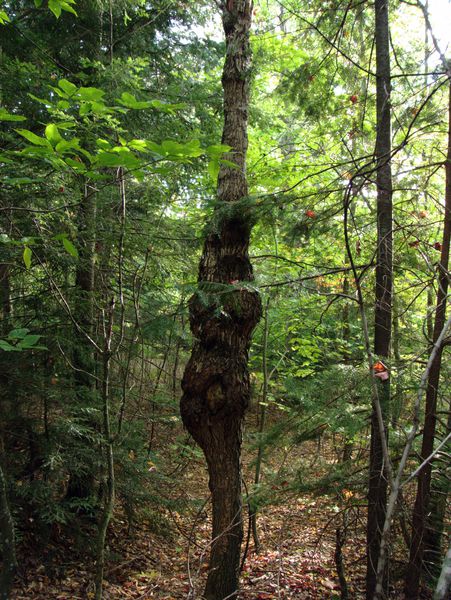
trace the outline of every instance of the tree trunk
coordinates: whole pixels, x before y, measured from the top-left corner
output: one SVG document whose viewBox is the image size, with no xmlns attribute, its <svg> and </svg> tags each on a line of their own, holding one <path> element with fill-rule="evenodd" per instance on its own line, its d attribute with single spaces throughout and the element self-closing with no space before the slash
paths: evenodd
<svg viewBox="0 0 451 600">
<path fill-rule="evenodd" d="M 83 198 L 79 206 L 78 221 L 79 258 L 76 272 L 75 283 L 77 296 L 74 311 L 74 315 L 78 325 L 82 331 L 76 331 L 76 344 L 74 350 L 75 379 L 78 389 L 92 391 L 94 387 L 92 374 L 94 370 L 94 349 L 85 334 L 92 335 L 94 316 L 94 300 L 93 295 L 95 287 L 95 275 L 94 263 L 96 228 L 96 200 L 95 193 L 90 192 L 86 183 L 84 187 Z"/>
<path fill-rule="evenodd" d="M 377 128 L 376 149 L 377 171 L 376 175 L 377 191 L 377 240 L 378 238 L 375 295 L 375 327 L 374 352 L 378 357 L 388 358 L 390 349 L 392 310 L 392 182 L 390 158 L 391 148 L 391 114 L 390 97 L 391 85 L 390 70 L 388 0 L 375 0 L 376 78 Z M 371 419 L 371 437 L 368 502 L 367 541 L 368 550 L 367 558 L 366 594 L 368 600 L 372 598 L 375 590 L 377 565 L 380 549 L 381 534 L 385 519 L 387 495 L 387 479 L 385 470 L 382 439 L 373 398 L 373 407 Z M 387 424 L 390 396 L 390 379 L 377 381 L 377 392 L 383 415 L 383 420 Z"/>
<path fill-rule="evenodd" d="M 419 597 L 420 581 L 423 562 L 424 545 L 431 490 L 432 463 L 429 461 L 420 472 L 418 478 L 418 486 L 413 513 L 412 526 L 412 540 L 410 550 L 409 563 L 406 576 L 406 600 L 414 600 Z M 445 206 L 444 226 L 441 256 L 439 265 L 438 286 L 433 335 L 433 343 L 436 342 L 442 330 L 446 320 L 446 307 L 448 287 L 448 273 L 451 231 L 451 86 L 450 84 L 449 97 L 449 124 L 447 157 L 445 165 L 446 171 Z M 420 460 L 424 461 L 433 452 L 436 427 L 437 396 L 440 378 L 442 351 L 441 347 L 437 353 L 430 372 L 426 394 L 425 419 Z"/>
<path fill-rule="evenodd" d="M 224 94 L 224 126 L 222 143 L 233 148 L 229 157 L 238 167 L 221 166 L 218 179 L 218 204 L 213 225 L 205 240 L 199 270 L 199 290 L 189 301 L 191 330 L 195 339 L 190 359 L 186 367 L 182 383 L 181 413 L 184 424 L 205 454 L 209 471 L 209 484 L 212 495 L 213 522 L 212 543 L 208 576 L 204 596 L 208 600 L 218 600 L 235 597 L 238 590 L 240 551 L 242 535 L 240 453 L 242 420 L 250 399 L 250 385 L 247 361 L 252 332 L 261 317 L 261 302 L 258 294 L 249 284 L 253 279 L 253 271 L 248 255 L 249 241 L 252 224 L 251 216 L 240 200 L 247 198 L 248 191 L 245 170 L 247 143 L 247 119 L 249 96 L 250 58 L 249 34 L 252 4 L 251 0 L 230 0 L 222 4 L 222 17 L 226 40 L 226 56 L 222 79 Z"/>
</svg>

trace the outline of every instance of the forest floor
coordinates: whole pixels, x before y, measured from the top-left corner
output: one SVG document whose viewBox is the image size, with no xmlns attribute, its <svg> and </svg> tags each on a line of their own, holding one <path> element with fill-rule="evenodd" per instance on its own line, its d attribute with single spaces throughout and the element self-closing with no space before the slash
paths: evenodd
<svg viewBox="0 0 451 600">
<path fill-rule="evenodd" d="M 344 514 L 353 515 L 343 553 L 350 599 L 357 600 L 363 598 L 365 568 L 364 501 L 356 499 L 350 491 L 344 490 L 340 500 L 336 495 L 294 494 L 287 482 L 279 478 L 272 488 L 277 503 L 264 507 L 257 517 L 262 551 L 256 555 L 251 535 L 241 577 L 240 600 L 331 600 L 340 598 L 340 588 L 335 564 L 336 528 L 342 526 Z M 178 481 L 168 493 L 187 509 L 180 511 L 167 508 L 149 518 L 144 518 L 129 531 L 125 517 L 120 515 L 115 517 L 110 527 L 108 547 L 109 557 L 105 575 L 104 600 L 158 600 L 199 599 L 206 573 L 209 548 L 210 524 L 207 479 L 203 459 L 194 453 L 178 473 Z M 71 539 L 61 539 L 49 543 L 44 557 L 34 556 L 32 548 L 22 547 L 18 582 L 11 600 L 87 600 L 93 597 L 93 558 L 73 547 Z M 304 457 L 315 464 L 318 453 L 316 441 L 303 444 Z M 249 457 L 244 457 L 244 479 L 249 482 L 253 479 L 253 464 Z M 343 502 L 353 502 L 353 511 L 343 512 Z M 403 597 L 394 593 L 391 598 Z M 248 536 L 246 519 L 245 536 Z"/>
</svg>

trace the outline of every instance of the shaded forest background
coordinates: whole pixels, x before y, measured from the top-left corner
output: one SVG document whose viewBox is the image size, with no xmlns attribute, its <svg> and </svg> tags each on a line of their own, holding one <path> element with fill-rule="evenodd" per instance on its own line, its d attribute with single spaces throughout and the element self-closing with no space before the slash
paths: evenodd
<svg viewBox="0 0 451 600">
<path fill-rule="evenodd" d="M 245 530 L 241 559 L 242 598 L 447 598 L 446 581 L 439 578 L 449 541 L 450 336 L 448 283 L 451 216 L 451 154 L 448 125 L 450 73 L 445 41 L 436 36 L 425 6 L 412 2 L 375 3 L 388 9 L 390 32 L 386 37 L 387 85 L 379 87 L 377 9 L 369 2 L 258 1 L 252 8 L 250 91 L 247 161 L 248 193 L 229 204 L 217 197 L 218 176 L 237 171 L 233 148 L 223 142 L 223 92 L 221 81 L 225 50 L 220 16 L 233 14 L 233 2 L 165 0 L 17 0 L 0 4 L 0 543 L 2 563 L 0 598 L 200 598 L 210 547 L 210 496 L 202 451 L 184 429 L 180 417 L 181 380 L 192 349 L 189 298 L 210 310 L 214 293 L 214 317 L 226 323 L 234 295 L 259 294 L 263 311 L 249 353 L 251 399 L 243 435 L 243 507 Z M 243 214 L 252 228 L 250 255 L 255 278 L 225 279 L 213 291 L 197 283 L 204 241 Z M 380 174 L 389 165 L 392 209 L 381 234 Z M 374 348 L 380 306 L 389 295 L 386 349 Z M 389 147 L 381 150 L 380 93 L 387 93 Z M 384 488 L 371 505 L 375 471 Z M 384 265 L 382 301 L 375 281 Z M 380 255 L 390 237 L 391 264 Z M 380 464 L 374 463 L 374 444 L 380 444 Z M 379 522 L 370 524 L 377 506 Z"/>
</svg>

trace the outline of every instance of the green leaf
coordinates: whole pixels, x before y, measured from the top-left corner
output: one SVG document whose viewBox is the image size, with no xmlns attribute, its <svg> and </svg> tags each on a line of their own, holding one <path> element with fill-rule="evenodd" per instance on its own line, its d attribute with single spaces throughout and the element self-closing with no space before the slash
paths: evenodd
<svg viewBox="0 0 451 600">
<path fill-rule="evenodd" d="M 128 143 L 128 147 L 138 151 L 144 152 L 148 149 L 147 143 L 145 140 L 137 139 L 133 139 Z"/>
<path fill-rule="evenodd" d="M 161 146 L 163 150 L 166 155 L 180 156 L 184 156 L 185 154 L 183 145 L 179 144 L 179 143 L 172 140 L 166 140 L 162 142 Z"/>
<path fill-rule="evenodd" d="M 81 87 L 79 90 L 79 95 L 82 100 L 88 102 L 96 102 L 101 101 L 106 92 L 94 87 Z"/>
<path fill-rule="evenodd" d="M 79 108 L 79 114 L 80 116 L 84 116 L 88 114 L 91 110 L 91 104 L 89 103 L 82 103 Z"/>
<path fill-rule="evenodd" d="M 20 329 L 15 329 L 11 331 L 8 335 L 8 339 L 22 339 L 29 333 L 29 329 L 25 328 L 18 328 Z"/>
<path fill-rule="evenodd" d="M 97 157 L 97 162 L 98 166 L 109 167 L 125 167 L 129 169 L 135 169 L 141 167 L 141 162 L 128 148 L 116 147 L 110 152 L 100 151 Z"/>
<path fill-rule="evenodd" d="M 36 8 L 40 8 L 42 6 L 43 2 L 43 0 L 34 0 L 34 3 Z"/>
<path fill-rule="evenodd" d="M 186 155 L 192 157 L 198 157 L 205 153 L 203 149 L 202 149 L 200 145 L 200 141 L 196 139 L 194 139 L 184 145 Z"/>
<path fill-rule="evenodd" d="M 90 103 L 90 108 L 92 112 L 98 114 L 102 114 L 111 112 L 109 108 L 102 102 L 98 102 L 94 101 Z"/>
<path fill-rule="evenodd" d="M 27 246 L 24 248 L 23 255 L 23 260 L 25 265 L 27 269 L 30 269 L 31 265 L 31 261 L 32 253 L 31 249 Z"/>
<path fill-rule="evenodd" d="M 235 169 L 239 169 L 240 167 L 235 163 L 229 160 L 225 159 L 219 159 L 219 163 L 229 167 L 230 168 Z"/>
<path fill-rule="evenodd" d="M 28 93 L 28 96 L 34 100 L 44 105 L 49 106 L 50 104 L 50 100 L 46 99 L 40 98 L 34 95 L 35 94 Z"/>
<path fill-rule="evenodd" d="M 159 156 L 163 156 L 164 153 L 162 147 L 158 144 L 154 142 L 150 141 L 146 141 L 146 147 L 152 152 L 158 155 Z"/>
<path fill-rule="evenodd" d="M 11 21 L 10 20 L 10 19 L 6 12 L 4 10 L 0 10 L 0 25 L 3 25 Z"/>
<path fill-rule="evenodd" d="M 0 339 L 0 349 L 6 351 L 15 351 L 16 349 L 15 347 L 10 344 L 5 340 Z"/>
<path fill-rule="evenodd" d="M 58 86 L 68 95 L 70 96 L 74 94 L 77 90 L 77 87 L 66 79 L 63 79 L 58 82 Z"/>
<path fill-rule="evenodd" d="M 61 14 L 62 10 L 62 8 L 61 4 L 59 0 L 48 0 L 48 7 L 55 16 L 57 18 L 59 18 Z"/>
<path fill-rule="evenodd" d="M 219 157 L 223 154 L 228 152 L 232 149 L 230 146 L 222 144 L 217 144 L 219 145 L 212 145 L 208 147 L 207 146 L 206 153 L 213 158 L 215 157 Z"/>
<path fill-rule="evenodd" d="M 65 237 L 62 240 L 63 245 L 66 251 L 72 256 L 76 258 L 78 258 L 78 251 L 77 249 L 70 240 Z"/>
<path fill-rule="evenodd" d="M 75 4 L 75 0 L 48 0 L 48 7 L 55 16 L 59 18 L 63 10 L 71 13 L 77 16 L 75 9 L 71 5 Z"/>
<path fill-rule="evenodd" d="M 219 172 L 219 161 L 214 159 L 208 163 L 208 171 L 213 182 L 216 183 Z"/>
<path fill-rule="evenodd" d="M 42 146 L 49 146 L 49 142 L 45 139 L 38 136 L 32 132 L 28 130 L 24 129 L 16 129 L 15 131 L 30 142 L 35 145 Z"/>
<path fill-rule="evenodd" d="M 75 171 L 81 173 L 82 173 L 86 172 L 86 165 L 82 162 L 73 159 L 69 157 L 64 159 L 64 162 Z"/>
<path fill-rule="evenodd" d="M 187 103 L 180 103 L 172 104 L 163 102 L 159 100 L 152 100 L 150 103 L 151 107 L 160 112 L 169 114 L 173 114 L 177 111 L 187 107 Z"/>
<path fill-rule="evenodd" d="M 26 117 L 9 113 L 4 108 L 0 107 L 0 121 L 22 121 L 26 120 Z"/>
<path fill-rule="evenodd" d="M 56 144 L 55 150 L 60 153 L 64 153 L 71 152 L 73 155 L 76 151 L 80 151 L 81 149 L 79 145 L 79 138 L 74 138 L 70 140 L 66 140 L 62 139 Z"/>
<path fill-rule="evenodd" d="M 41 335 L 26 335 L 23 340 L 19 342 L 18 347 L 23 349 L 32 347 L 38 342 L 41 337 Z"/>
<path fill-rule="evenodd" d="M 59 132 L 58 128 L 55 124 L 51 123 L 46 126 L 45 131 L 45 135 L 48 140 L 54 145 L 58 144 L 63 139 Z"/>
<path fill-rule="evenodd" d="M 117 99 L 118 102 L 124 106 L 131 109 L 143 109 L 151 107 L 155 101 L 137 101 L 134 95 L 127 92 L 123 92 L 120 99 Z"/>
<path fill-rule="evenodd" d="M 96 145 L 100 148 L 104 150 L 108 150 L 112 148 L 111 147 L 108 141 L 104 139 L 100 138 L 99 137 L 96 141 Z"/>
<path fill-rule="evenodd" d="M 74 8 L 71 6 L 69 5 L 75 3 L 75 2 L 71 0 L 69 0 L 63 1 L 65 0 L 61 1 L 61 6 L 64 11 L 71 13 L 76 16 L 78 16 L 78 15 Z"/>
</svg>

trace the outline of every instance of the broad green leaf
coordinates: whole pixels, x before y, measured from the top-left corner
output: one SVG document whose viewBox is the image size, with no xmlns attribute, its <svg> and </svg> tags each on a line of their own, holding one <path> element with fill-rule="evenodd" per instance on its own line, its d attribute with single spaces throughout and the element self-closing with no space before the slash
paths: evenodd
<svg viewBox="0 0 451 600">
<path fill-rule="evenodd" d="M 20 329 L 15 329 L 11 331 L 8 335 L 8 339 L 22 339 L 28 334 L 30 330 L 26 328 L 18 328 Z"/>
<path fill-rule="evenodd" d="M 91 110 L 91 104 L 89 103 L 82 103 L 79 108 L 79 114 L 80 116 L 84 116 L 88 114 Z"/>
<path fill-rule="evenodd" d="M 75 9 L 71 5 L 75 4 L 75 0 L 48 0 L 48 7 L 55 16 L 59 18 L 63 10 L 71 13 L 77 16 Z"/>
<path fill-rule="evenodd" d="M 57 102 L 57 107 L 62 110 L 66 110 L 70 107 L 70 103 L 66 100 L 61 100 Z"/>
<path fill-rule="evenodd" d="M 38 136 L 32 132 L 28 130 L 24 129 L 16 129 L 15 131 L 20 135 L 26 139 L 33 144 L 39 146 L 43 146 L 47 147 L 49 146 L 49 142 L 45 139 Z"/>
<path fill-rule="evenodd" d="M 77 90 L 77 87 L 66 79 L 63 79 L 58 82 L 58 86 L 68 95 L 70 96 L 74 94 Z"/>
<path fill-rule="evenodd" d="M 15 351 L 16 349 L 15 347 L 10 344 L 5 340 L 0 339 L 0 349 L 6 351 Z"/>
<path fill-rule="evenodd" d="M 74 14 L 76 16 L 78 16 L 77 12 L 75 10 L 70 4 L 74 4 L 75 2 L 72 0 L 65 0 L 61 1 L 61 6 L 64 11 Z"/>
<path fill-rule="evenodd" d="M 96 102 L 101 101 L 106 92 L 94 87 L 81 87 L 79 90 L 79 95 L 82 100 L 88 102 Z"/>
<path fill-rule="evenodd" d="M 174 141 L 170 140 L 166 140 L 162 142 L 161 146 L 165 154 L 170 155 L 175 155 L 173 156 L 181 155 L 183 156 L 184 154 L 182 145 Z"/>
<path fill-rule="evenodd" d="M 123 148 L 118 152 L 108 152 L 100 151 L 97 158 L 97 162 L 98 166 L 111 167 L 125 167 L 129 169 L 135 169 L 141 167 L 141 161 L 134 156 L 131 152 L 124 148 Z"/>
<path fill-rule="evenodd" d="M 70 240 L 65 237 L 62 240 L 63 245 L 66 251 L 72 256 L 76 258 L 78 258 L 78 251 L 77 249 Z"/>
<path fill-rule="evenodd" d="M 58 128 L 55 124 L 51 123 L 46 126 L 45 131 L 45 135 L 48 140 L 54 145 L 58 144 L 63 139 L 59 132 Z"/>
<path fill-rule="evenodd" d="M 164 152 L 161 146 L 158 144 L 154 142 L 150 141 L 146 141 L 146 147 L 152 152 L 160 156 L 163 156 Z"/>
<path fill-rule="evenodd" d="M 24 249 L 23 256 L 23 260 L 25 265 L 27 269 L 30 269 L 31 265 L 31 261 L 32 253 L 31 249 L 27 246 Z"/>
<path fill-rule="evenodd" d="M 41 337 L 41 335 L 37 335 L 33 334 L 34 335 L 26 335 L 23 340 L 19 342 L 18 347 L 23 348 L 28 348 L 32 347 L 38 342 Z"/>
<path fill-rule="evenodd" d="M 34 95 L 35 94 L 28 93 L 28 96 L 34 100 L 44 105 L 48 106 L 50 105 L 50 101 L 47 99 L 40 98 Z"/>
<path fill-rule="evenodd" d="M 78 161 L 73 159 L 69 157 L 70 158 L 65 158 L 64 161 L 66 165 L 70 167 L 75 171 L 79 173 L 85 173 L 86 171 L 86 167 L 84 163 L 80 160 Z"/>
<path fill-rule="evenodd" d="M 219 159 L 219 163 L 223 165 L 227 166 L 233 169 L 239 169 L 240 167 L 235 163 L 229 160 L 225 159 Z"/>
<path fill-rule="evenodd" d="M 42 6 L 43 2 L 43 0 L 34 0 L 35 7 L 38 8 Z"/>
<path fill-rule="evenodd" d="M 96 145 L 100 148 L 104 150 L 108 150 L 112 148 L 111 147 L 108 141 L 104 139 L 100 138 L 99 137 L 96 141 Z"/>
<path fill-rule="evenodd" d="M 196 139 L 189 142 L 184 145 L 186 155 L 192 157 L 198 157 L 204 154 L 204 150 L 201 148 L 199 140 Z"/>
<path fill-rule="evenodd" d="M 26 146 L 19 154 L 27 155 L 35 157 L 38 156 L 43 157 L 50 158 L 52 154 L 52 150 L 50 144 L 47 146 Z"/>
<path fill-rule="evenodd" d="M 139 151 L 144 152 L 148 149 L 147 143 L 145 140 L 137 139 L 132 139 L 128 144 L 129 147 L 133 149 Z"/>
<path fill-rule="evenodd" d="M 219 161 L 216 159 L 212 159 L 208 164 L 208 171 L 213 182 L 216 183 L 219 172 Z"/>
<path fill-rule="evenodd" d="M 120 99 L 117 99 L 118 102 L 124 106 L 131 109 L 143 109 L 151 107 L 153 105 L 153 101 L 140 101 L 136 100 L 135 96 L 127 92 L 123 92 Z"/>
<path fill-rule="evenodd" d="M 62 10 L 61 2 L 58 0 L 48 0 L 48 7 L 55 16 L 57 18 L 59 18 L 61 14 Z"/>
<path fill-rule="evenodd" d="M 81 150 L 79 144 L 79 138 L 74 138 L 70 140 L 65 140 L 61 138 L 61 139 L 57 144 L 55 148 L 57 152 L 62 153 L 71 152 L 73 155 L 77 151 Z"/>
<path fill-rule="evenodd" d="M 207 146 L 206 152 L 209 156 L 214 157 L 218 157 L 225 153 L 229 152 L 232 148 L 227 145 L 220 144 L 216 145 L 212 145 L 208 147 Z"/>
<path fill-rule="evenodd" d="M 4 108 L 0 107 L 0 121 L 22 121 L 26 120 L 26 117 L 9 113 Z"/>
<path fill-rule="evenodd" d="M 6 12 L 4 10 L 0 10 L 0 25 L 3 25 L 11 21 L 10 20 L 10 19 Z"/>
<path fill-rule="evenodd" d="M 102 102 L 98 102 L 94 101 L 90 103 L 90 108 L 93 113 L 100 114 L 111 112 L 109 108 Z"/>
</svg>

